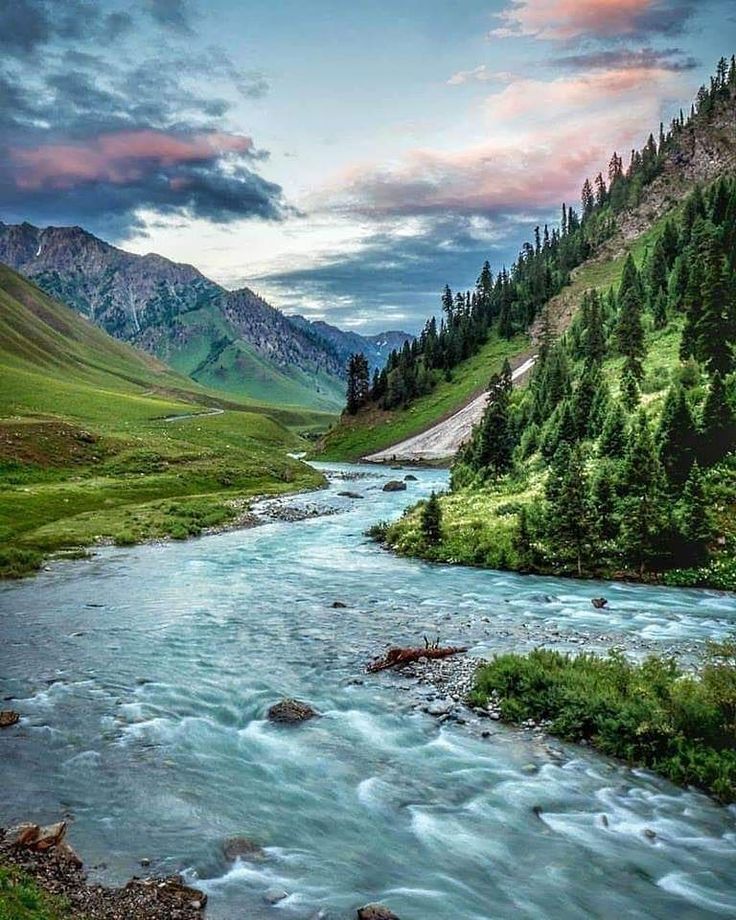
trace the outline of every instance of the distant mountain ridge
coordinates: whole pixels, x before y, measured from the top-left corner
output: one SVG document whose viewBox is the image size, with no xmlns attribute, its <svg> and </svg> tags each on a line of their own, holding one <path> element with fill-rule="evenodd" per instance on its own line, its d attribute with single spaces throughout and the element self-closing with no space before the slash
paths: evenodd
<svg viewBox="0 0 736 920">
<path fill-rule="evenodd" d="M 0 222 L 0 260 L 33 280 L 44 291 L 79 311 L 114 337 L 144 349 L 205 385 L 272 403 L 298 404 L 331 409 L 343 404 L 346 350 L 366 350 L 376 363 L 382 351 L 375 341 L 325 325 L 329 335 L 309 321 L 294 321 L 246 287 L 231 292 L 212 281 L 191 265 L 174 262 L 156 254 L 136 255 L 117 248 L 79 227 L 36 227 L 28 223 L 10 226 Z"/>
<path fill-rule="evenodd" d="M 291 322 L 305 329 L 309 329 L 330 343 L 335 349 L 345 366 L 351 354 L 363 352 L 367 358 L 371 371 L 383 368 L 389 355 L 393 350 L 401 348 L 406 341 L 412 342 L 415 336 L 402 331 L 392 330 L 366 336 L 352 331 L 346 331 L 323 321 L 311 321 L 300 315 L 295 314 L 288 317 Z"/>
</svg>

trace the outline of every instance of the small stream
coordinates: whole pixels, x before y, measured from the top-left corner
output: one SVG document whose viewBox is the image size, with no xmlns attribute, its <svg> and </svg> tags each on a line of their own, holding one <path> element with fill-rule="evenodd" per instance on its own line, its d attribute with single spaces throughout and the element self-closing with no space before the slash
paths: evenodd
<svg viewBox="0 0 736 920">
<path fill-rule="evenodd" d="M 487 920 L 491 918 L 688 918 L 736 916 L 736 813 L 642 771 L 633 771 L 584 749 L 567 747 L 495 724 L 441 724 L 421 711 L 422 691 L 397 674 L 364 675 L 364 664 L 389 644 L 418 643 L 425 634 L 481 654 L 553 641 L 558 647 L 604 649 L 624 641 L 637 654 L 674 647 L 692 655 L 705 639 L 723 637 L 736 626 L 736 597 L 709 592 L 569 581 L 428 564 L 394 557 L 366 539 L 365 528 L 447 483 L 443 470 L 416 471 L 405 493 L 383 493 L 382 484 L 404 474 L 374 467 L 329 465 L 330 490 L 289 500 L 293 504 L 318 502 L 339 513 L 177 543 L 103 550 L 90 561 L 57 564 L 30 581 L 0 585 L 0 695 L 24 715 L 21 725 L 0 735 L 0 821 L 71 819 L 70 840 L 97 878 L 118 884 L 133 874 L 187 872 L 209 895 L 210 920 L 307 920 L 318 915 L 347 920 L 366 901 L 382 901 L 405 920 Z M 265 721 L 266 707 L 286 694 L 310 701 L 322 716 L 292 730 Z M 268 860 L 229 865 L 222 856 L 222 840 L 239 833 L 253 837 L 267 848 Z M 290 894 L 276 906 L 267 905 L 263 894 L 276 887 Z M 595 610 L 590 601 L 597 594 L 609 598 L 608 610 Z M 339 496 L 345 490 L 361 493 L 361 499 Z"/>
</svg>

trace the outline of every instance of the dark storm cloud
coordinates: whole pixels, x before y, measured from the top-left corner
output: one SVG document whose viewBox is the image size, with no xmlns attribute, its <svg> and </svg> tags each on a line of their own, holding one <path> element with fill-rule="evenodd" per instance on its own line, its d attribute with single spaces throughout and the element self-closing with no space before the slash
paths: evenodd
<svg viewBox="0 0 736 920">
<path fill-rule="evenodd" d="M 13 57 L 22 58 L 30 56 L 41 47 L 54 40 L 65 41 L 88 39 L 113 40 L 132 28 L 133 18 L 125 11 L 105 12 L 95 3 L 90 0 L 0 0 L 0 52 Z"/>
<path fill-rule="evenodd" d="M 222 130 L 222 122 L 237 95 L 254 99 L 268 90 L 261 74 L 241 70 L 217 48 L 185 54 L 175 40 L 157 42 L 155 57 L 148 59 L 140 28 L 152 17 L 168 34 L 185 32 L 188 8 L 183 2 L 147 2 L 131 7 L 138 19 L 127 12 L 82 0 L 0 0 L 0 42 L 10 51 L 0 62 L 0 220 L 81 223 L 117 238 L 141 226 L 140 211 L 225 222 L 249 217 L 276 220 L 289 213 L 279 186 L 258 174 L 258 164 L 268 157 L 247 136 Z M 111 55 L 104 38 L 119 38 Z"/>
<path fill-rule="evenodd" d="M 692 56 L 687 54 L 679 48 L 656 49 L 647 47 L 640 49 L 615 49 L 567 55 L 556 59 L 555 63 L 560 66 L 574 70 L 609 70 L 638 69 L 649 70 L 656 69 L 674 72 L 685 72 L 698 68 L 699 62 Z"/>
<path fill-rule="evenodd" d="M 473 220 L 461 216 L 427 220 L 422 230 L 410 237 L 388 229 L 375 233 L 358 252 L 334 256 L 317 265 L 251 279 L 268 285 L 276 303 L 288 312 L 298 312 L 310 318 L 320 318 L 370 333 L 399 325 L 410 332 L 418 332 L 430 315 L 439 313 L 441 292 L 447 282 L 454 289 L 465 290 L 473 286 L 486 258 L 496 270 L 513 262 L 523 241 L 531 236 L 536 222 L 532 214 L 524 217 L 499 216 L 479 229 Z"/>
</svg>

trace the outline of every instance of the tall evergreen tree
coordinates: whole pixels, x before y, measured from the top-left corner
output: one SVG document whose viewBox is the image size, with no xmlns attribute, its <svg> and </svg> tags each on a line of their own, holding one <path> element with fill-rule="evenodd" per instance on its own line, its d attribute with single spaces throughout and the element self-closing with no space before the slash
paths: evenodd
<svg viewBox="0 0 736 920">
<path fill-rule="evenodd" d="M 348 414 L 355 415 L 368 401 L 370 394 L 370 371 L 368 363 L 363 353 L 357 353 L 350 356 L 348 364 L 348 378 L 346 400 L 346 410 Z"/>
<path fill-rule="evenodd" d="M 553 459 L 546 490 L 547 507 L 545 517 L 547 538 L 554 544 L 554 550 L 574 559 L 578 575 L 582 575 L 584 561 L 589 553 L 592 532 L 590 494 L 587 473 L 581 445 L 571 446 L 563 441 Z"/>
<path fill-rule="evenodd" d="M 698 565 L 704 563 L 708 554 L 707 546 L 712 536 L 712 527 L 709 516 L 702 475 L 697 461 L 693 466 L 677 507 L 677 513 L 679 529 L 684 541 L 684 557 L 681 561 L 686 564 Z"/>
<path fill-rule="evenodd" d="M 678 492 L 687 480 L 696 458 L 699 440 L 699 433 L 685 391 L 679 384 L 669 389 L 662 412 L 657 433 L 657 440 L 660 459 L 670 486 Z"/>
<path fill-rule="evenodd" d="M 702 463 L 706 466 L 715 464 L 736 448 L 736 418 L 721 375 L 717 372 L 712 379 L 702 412 L 702 439 L 700 455 Z"/>
<path fill-rule="evenodd" d="M 620 486 L 622 497 L 622 522 L 621 545 L 626 558 L 642 573 L 662 554 L 664 537 L 668 526 L 668 517 L 663 473 L 646 414 L 640 410 L 634 423 L 630 445 L 623 465 Z"/>
<path fill-rule="evenodd" d="M 442 509 L 436 493 L 433 490 L 430 497 L 423 506 L 421 514 L 421 526 L 422 534 L 427 545 L 431 547 L 438 545 L 442 539 Z"/>
</svg>

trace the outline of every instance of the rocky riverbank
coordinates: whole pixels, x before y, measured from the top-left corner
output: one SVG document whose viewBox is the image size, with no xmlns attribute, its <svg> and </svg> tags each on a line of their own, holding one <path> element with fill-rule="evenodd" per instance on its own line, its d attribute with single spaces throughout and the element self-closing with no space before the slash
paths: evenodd
<svg viewBox="0 0 736 920">
<path fill-rule="evenodd" d="M 18 878 L 31 879 L 41 890 L 66 902 L 70 917 L 82 917 L 86 920 L 195 920 L 202 917 L 207 898 L 204 893 L 185 884 L 181 876 L 134 878 L 122 887 L 112 888 L 88 882 L 82 861 L 66 841 L 66 823 L 60 822 L 46 827 L 28 823 L 0 830 L 0 865 L 9 869 L 21 873 Z"/>
</svg>

